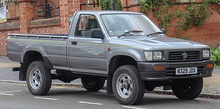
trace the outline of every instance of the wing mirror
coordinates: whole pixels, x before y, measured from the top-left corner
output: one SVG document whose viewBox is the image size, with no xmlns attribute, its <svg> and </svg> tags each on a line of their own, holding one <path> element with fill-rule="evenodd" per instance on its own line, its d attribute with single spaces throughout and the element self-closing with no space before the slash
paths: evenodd
<svg viewBox="0 0 220 109">
<path fill-rule="evenodd" d="M 104 36 L 101 30 L 99 29 L 92 29 L 91 32 L 91 38 L 95 38 L 104 39 Z"/>
<path fill-rule="evenodd" d="M 165 28 L 161 28 L 161 30 L 165 35 L 166 33 L 166 32 Z"/>
</svg>

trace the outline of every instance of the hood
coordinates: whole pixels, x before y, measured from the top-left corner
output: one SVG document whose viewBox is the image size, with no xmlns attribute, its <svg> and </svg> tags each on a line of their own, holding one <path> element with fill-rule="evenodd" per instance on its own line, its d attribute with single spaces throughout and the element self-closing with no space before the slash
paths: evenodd
<svg viewBox="0 0 220 109">
<path fill-rule="evenodd" d="M 144 36 L 146 37 L 129 37 L 131 38 L 127 37 L 121 38 L 122 40 L 132 42 L 137 44 L 138 45 L 142 44 L 140 45 L 151 47 L 155 50 L 168 49 L 190 49 L 205 48 L 209 48 L 209 46 L 196 42 L 182 39 L 168 37 L 166 36 L 156 36 L 148 37 Z"/>
</svg>

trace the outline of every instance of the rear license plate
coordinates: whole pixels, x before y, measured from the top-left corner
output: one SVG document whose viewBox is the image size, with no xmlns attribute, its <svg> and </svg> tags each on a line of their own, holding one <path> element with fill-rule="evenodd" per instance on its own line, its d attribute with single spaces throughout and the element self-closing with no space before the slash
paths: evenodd
<svg viewBox="0 0 220 109">
<path fill-rule="evenodd" d="M 176 68 L 176 75 L 186 75 L 193 74 L 197 74 L 197 67 L 188 67 L 186 68 Z"/>
</svg>

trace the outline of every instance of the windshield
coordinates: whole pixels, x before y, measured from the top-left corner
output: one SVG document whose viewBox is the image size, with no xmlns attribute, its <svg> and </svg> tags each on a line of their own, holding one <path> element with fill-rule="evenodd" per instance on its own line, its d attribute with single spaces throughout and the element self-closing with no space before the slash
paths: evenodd
<svg viewBox="0 0 220 109">
<path fill-rule="evenodd" d="M 151 21 L 144 15 L 142 14 L 103 14 L 105 15 L 101 15 L 101 17 L 108 32 L 110 36 L 118 36 L 122 35 L 127 31 L 131 31 L 136 30 L 141 31 L 143 32 L 137 32 L 131 35 L 146 35 L 157 32 L 161 32 L 161 30 Z"/>
</svg>

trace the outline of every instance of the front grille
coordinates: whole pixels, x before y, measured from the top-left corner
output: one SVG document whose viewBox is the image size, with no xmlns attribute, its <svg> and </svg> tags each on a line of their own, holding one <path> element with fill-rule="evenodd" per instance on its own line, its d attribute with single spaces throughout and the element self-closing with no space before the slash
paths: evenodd
<svg viewBox="0 0 220 109">
<path fill-rule="evenodd" d="M 200 51 L 171 51 L 173 52 L 169 52 L 168 57 L 168 61 L 194 61 L 202 59 L 200 57 Z"/>
<path fill-rule="evenodd" d="M 166 75 L 169 76 L 175 76 L 176 68 L 167 68 L 167 72 Z M 203 71 L 204 73 L 205 68 L 203 67 L 197 67 L 197 71 L 198 70 L 196 75 L 198 75 L 202 73 Z"/>
</svg>

